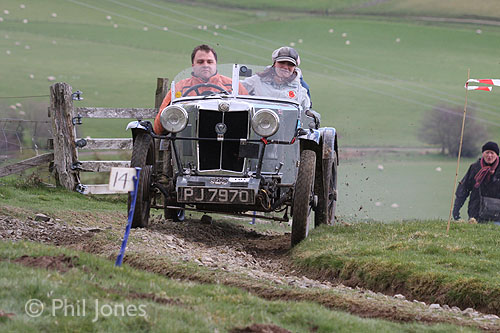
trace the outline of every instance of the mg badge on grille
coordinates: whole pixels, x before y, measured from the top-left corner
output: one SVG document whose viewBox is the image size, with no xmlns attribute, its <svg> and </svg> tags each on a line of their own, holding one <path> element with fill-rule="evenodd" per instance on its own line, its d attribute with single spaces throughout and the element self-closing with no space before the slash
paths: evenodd
<svg viewBox="0 0 500 333">
<path fill-rule="evenodd" d="M 224 112 L 228 112 L 230 107 L 229 103 L 225 102 L 220 102 L 219 106 L 218 107 L 219 111 Z"/>
<path fill-rule="evenodd" d="M 215 130 L 217 134 L 222 135 L 226 133 L 227 129 L 227 128 L 226 124 L 222 123 L 217 123 L 215 127 Z"/>
<path fill-rule="evenodd" d="M 217 134 L 217 140 L 219 141 L 223 141 L 223 136 L 226 132 L 227 131 L 227 127 L 226 124 L 222 123 L 217 123 L 215 126 L 215 130 Z"/>
</svg>

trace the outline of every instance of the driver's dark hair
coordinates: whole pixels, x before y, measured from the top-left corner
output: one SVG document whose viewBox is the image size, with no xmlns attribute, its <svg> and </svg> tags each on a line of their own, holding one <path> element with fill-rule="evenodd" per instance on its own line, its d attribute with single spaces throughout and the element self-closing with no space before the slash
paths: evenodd
<svg viewBox="0 0 500 333">
<path fill-rule="evenodd" d="M 208 45 L 204 44 L 202 44 L 200 45 L 195 47 L 192 52 L 191 57 L 192 65 L 194 62 L 194 58 L 197 52 L 200 51 L 208 52 L 212 52 L 216 61 L 217 61 L 217 54 L 213 48 Z"/>
</svg>

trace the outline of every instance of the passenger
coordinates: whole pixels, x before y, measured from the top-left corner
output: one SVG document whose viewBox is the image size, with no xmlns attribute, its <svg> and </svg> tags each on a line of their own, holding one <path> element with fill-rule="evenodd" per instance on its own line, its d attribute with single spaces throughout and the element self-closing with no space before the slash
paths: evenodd
<svg viewBox="0 0 500 333">
<path fill-rule="evenodd" d="M 180 81 L 175 84 L 175 92 L 180 98 L 190 88 L 198 84 L 209 83 L 220 87 L 229 92 L 232 92 L 232 79 L 217 73 L 217 55 L 214 49 L 207 45 L 203 44 L 194 48 L 191 55 L 192 69 L 191 77 Z M 157 134 L 164 134 L 165 130 L 161 124 L 160 119 L 161 111 L 171 103 L 171 94 L 169 90 L 164 99 L 154 122 L 154 132 Z M 210 91 L 217 92 L 222 92 L 213 87 L 200 87 L 195 90 L 189 92 L 187 96 L 193 96 L 200 95 L 204 92 Z M 244 86 L 240 82 L 239 89 L 239 94 L 248 94 Z"/>
<path fill-rule="evenodd" d="M 302 73 L 298 67 L 300 64 L 300 59 L 299 55 L 295 49 L 290 47 L 282 47 L 272 52 L 272 59 L 273 65 L 268 67 L 262 72 L 256 74 L 246 79 L 242 83 L 251 95 L 266 96 L 285 99 L 291 99 L 296 101 L 302 106 L 303 110 L 308 110 L 311 106 L 311 102 L 308 95 L 308 91 L 301 83 Z"/>
<path fill-rule="evenodd" d="M 482 157 L 470 166 L 466 174 L 460 182 L 456 191 L 456 197 L 453 212 L 453 216 L 456 221 L 460 218 L 460 209 L 469 195 L 468 213 L 469 219 L 473 218 L 480 222 L 484 222 L 489 220 L 500 221 L 500 207 L 496 207 L 497 217 L 487 216 L 487 213 L 481 210 L 482 202 L 485 198 L 500 198 L 500 168 L 498 168 L 499 160 L 499 148 L 497 143 L 490 141 L 483 145 L 482 150 Z"/>
</svg>

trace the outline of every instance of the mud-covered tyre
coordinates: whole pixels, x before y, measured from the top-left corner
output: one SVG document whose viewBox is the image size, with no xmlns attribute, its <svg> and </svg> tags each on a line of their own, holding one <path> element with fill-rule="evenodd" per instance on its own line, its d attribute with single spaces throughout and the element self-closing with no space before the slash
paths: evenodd
<svg viewBox="0 0 500 333">
<path fill-rule="evenodd" d="M 315 210 L 315 228 L 322 224 L 333 225 L 335 221 L 335 217 L 337 198 L 337 155 L 335 150 L 331 158 L 322 160 L 320 165 L 321 169 L 321 173 L 315 175 L 317 176 L 316 180 L 318 191 L 317 193 L 318 197 L 318 204 Z"/>
<path fill-rule="evenodd" d="M 294 246 L 307 237 L 308 233 L 309 215 L 310 215 L 314 192 L 314 183 L 316 156 L 314 151 L 308 150 L 302 150 L 300 158 L 300 163 L 294 192 L 293 205 L 293 215 L 291 239 L 291 245 Z"/>
<path fill-rule="evenodd" d="M 133 167 L 140 167 L 141 169 L 137 190 L 137 194 L 134 213 L 132 221 L 132 228 L 147 227 L 149 222 L 150 209 L 151 205 L 151 178 L 153 171 L 153 165 L 155 160 L 154 145 L 153 138 L 147 133 L 139 133 L 136 137 L 134 141 L 130 166 Z M 129 212 L 132 201 L 132 197 L 129 192 L 128 199 L 128 210 Z"/>
</svg>

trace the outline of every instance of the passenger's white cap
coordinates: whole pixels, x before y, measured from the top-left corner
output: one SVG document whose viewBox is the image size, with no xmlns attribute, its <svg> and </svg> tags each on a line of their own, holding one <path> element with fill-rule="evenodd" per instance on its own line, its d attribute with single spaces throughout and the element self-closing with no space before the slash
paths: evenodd
<svg viewBox="0 0 500 333">
<path fill-rule="evenodd" d="M 296 66 L 300 66 L 300 58 L 298 53 L 294 48 L 288 47 L 283 47 L 276 49 L 272 54 L 272 58 L 273 64 L 277 61 L 288 61 L 292 63 Z"/>
</svg>

